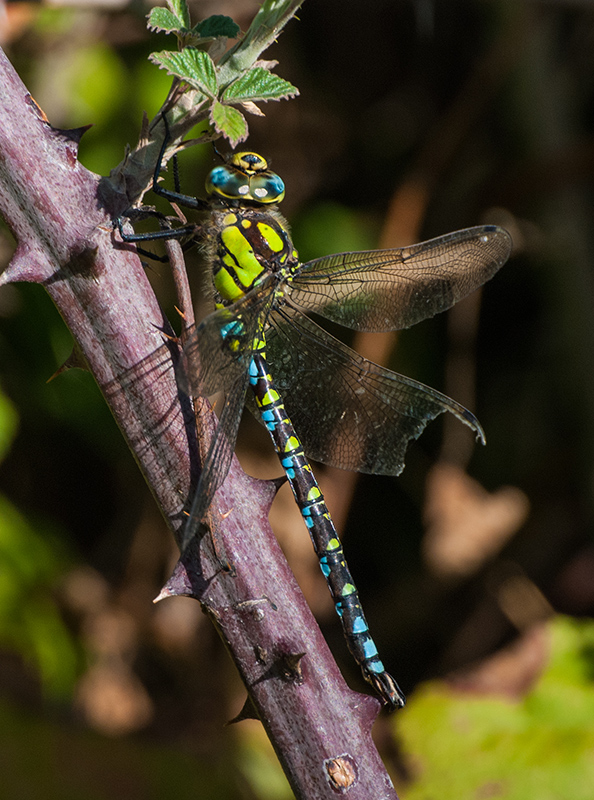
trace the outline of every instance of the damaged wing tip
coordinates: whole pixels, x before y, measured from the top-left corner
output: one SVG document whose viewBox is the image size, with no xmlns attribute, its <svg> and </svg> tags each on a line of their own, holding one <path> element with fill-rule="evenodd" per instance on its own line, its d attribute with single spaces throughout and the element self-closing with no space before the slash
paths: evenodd
<svg viewBox="0 0 594 800">
<path fill-rule="evenodd" d="M 471 428 L 475 433 L 476 441 L 482 445 L 486 445 L 486 435 L 480 423 L 474 414 L 466 409 L 465 408 L 461 420 Z"/>
</svg>

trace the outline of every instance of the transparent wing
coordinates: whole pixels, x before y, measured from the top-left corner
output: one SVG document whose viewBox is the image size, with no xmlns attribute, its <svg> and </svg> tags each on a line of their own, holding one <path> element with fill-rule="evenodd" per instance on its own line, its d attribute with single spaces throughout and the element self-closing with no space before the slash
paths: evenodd
<svg viewBox="0 0 594 800">
<path fill-rule="evenodd" d="M 196 533 L 213 500 L 215 493 L 223 483 L 228 473 L 234 453 L 238 430 L 244 405 L 248 379 L 247 372 L 243 375 L 239 375 L 227 394 L 217 427 L 201 472 L 183 534 L 182 552 Z"/>
<path fill-rule="evenodd" d="M 273 379 L 308 456 L 330 465 L 365 473 L 397 475 L 402 471 L 408 442 L 418 437 L 428 422 L 447 410 L 475 431 L 478 439 L 484 442 L 483 431 L 474 415 L 452 399 L 420 383 L 368 361 L 337 340 L 297 310 L 285 307 L 274 312 L 267 338 L 267 356 Z"/>
<path fill-rule="evenodd" d="M 406 328 L 449 308 L 491 278 L 508 259 L 511 248 L 511 238 L 506 231 L 496 226 L 480 226 L 451 233 L 407 248 L 337 254 L 310 261 L 302 266 L 290 282 L 290 301 L 305 310 L 315 312 L 350 329 L 372 331 L 396 330 Z"/>
<path fill-rule="evenodd" d="M 272 275 L 258 286 L 232 305 L 209 314 L 190 334 L 184 348 L 185 364 L 190 393 L 194 396 L 207 397 L 219 391 L 226 392 L 247 369 L 251 356 L 251 347 L 274 300 L 273 288 L 276 281 Z"/>
<path fill-rule="evenodd" d="M 184 548 L 196 532 L 209 507 L 218 488 L 222 485 L 229 470 L 234 451 L 249 378 L 248 369 L 255 342 L 273 300 L 270 281 L 266 281 L 232 306 L 212 313 L 191 333 L 184 349 L 189 390 L 193 396 L 209 396 L 220 390 L 225 393 L 225 400 L 211 444 L 202 469 L 184 532 L 183 543 Z"/>
</svg>

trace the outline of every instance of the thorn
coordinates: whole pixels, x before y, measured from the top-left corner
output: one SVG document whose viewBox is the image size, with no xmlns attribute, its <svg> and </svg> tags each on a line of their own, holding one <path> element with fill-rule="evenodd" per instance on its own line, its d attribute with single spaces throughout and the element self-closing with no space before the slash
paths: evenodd
<svg viewBox="0 0 594 800">
<path fill-rule="evenodd" d="M 161 335 L 168 341 L 178 344 L 180 343 L 180 339 L 177 335 L 173 334 L 169 334 L 162 330 L 161 331 Z"/>
<path fill-rule="evenodd" d="M 63 129 L 52 127 L 53 132 L 57 133 L 61 137 L 75 144 L 78 152 L 78 146 L 84 133 L 93 127 L 93 123 L 76 128 L 70 129 Z"/>
<path fill-rule="evenodd" d="M 238 715 L 229 721 L 226 725 L 229 725 L 237 723 L 247 719 L 252 719 L 259 720 L 260 718 L 256 711 L 255 707 L 252 700 L 249 694 L 244 704 L 244 705 Z"/>
<path fill-rule="evenodd" d="M 81 369 L 88 371 L 87 365 L 79 351 L 78 348 L 74 348 L 72 352 L 61 366 L 47 379 L 46 384 L 48 384 L 60 375 L 72 369 Z"/>
<path fill-rule="evenodd" d="M 302 658 L 307 654 L 303 653 L 289 654 L 283 654 L 278 660 L 277 667 L 282 678 L 287 681 L 295 683 L 302 683 L 303 677 L 301 663 Z"/>
<path fill-rule="evenodd" d="M 275 491 L 275 495 L 281 487 L 288 481 L 287 475 L 283 475 L 277 478 L 269 479 L 269 483 L 273 484 Z"/>
<path fill-rule="evenodd" d="M 0 286 L 16 282 L 22 282 L 41 283 L 51 277 L 52 273 L 52 267 L 47 261 L 43 260 L 26 245 L 19 243 L 13 257 L 4 271 L 0 276 Z"/>
</svg>

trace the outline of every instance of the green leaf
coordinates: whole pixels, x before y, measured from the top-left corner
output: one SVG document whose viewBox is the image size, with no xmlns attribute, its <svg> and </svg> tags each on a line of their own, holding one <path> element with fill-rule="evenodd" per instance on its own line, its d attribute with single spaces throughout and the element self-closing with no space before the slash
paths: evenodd
<svg viewBox="0 0 594 800">
<path fill-rule="evenodd" d="M 236 38 L 240 32 L 240 28 L 230 17 L 222 15 L 212 15 L 193 27 L 192 32 L 198 35 L 202 38 L 216 38 L 221 37 Z"/>
<path fill-rule="evenodd" d="M 236 109 L 230 106 L 226 106 L 219 102 L 215 102 L 212 107 L 210 113 L 210 120 L 216 131 L 220 133 L 228 139 L 234 148 L 240 141 L 244 141 L 247 137 L 248 133 L 248 127 L 245 117 Z"/>
<path fill-rule="evenodd" d="M 184 28 L 189 29 L 191 25 L 190 15 L 186 0 L 167 0 L 168 5 L 172 11 L 179 19 Z"/>
<path fill-rule="evenodd" d="M 191 48 L 186 48 L 180 52 L 163 51 L 150 54 L 150 60 L 166 70 L 171 74 L 184 80 L 211 98 L 215 98 L 218 90 L 216 70 L 214 63 L 207 53 Z"/>
<path fill-rule="evenodd" d="M 590 621 L 557 617 L 546 624 L 546 629 L 533 631 L 528 658 L 531 670 L 540 651 L 548 653 L 548 665 L 527 694 L 514 699 L 502 696 L 456 691 L 443 682 L 434 681 L 416 688 L 406 707 L 393 721 L 406 763 L 422 765 L 406 792 L 407 800 L 421 800 L 438 797 L 442 800 L 488 797 L 506 800 L 569 798 L 573 800 L 591 800 L 594 782 L 594 685 L 592 681 L 594 624 Z M 526 671 L 526 650 L 519 666 Z"/>
<path fill-rule="evenodd" d="M 183 31 L 184 27 L 182 22 L 177 16 L 167 9 L 161 7 L 157 7 L 152 9 L 148 17 L 148 28 L 155 31 L 163 31 L 169 33 L 174 32 Z"/>
<path fill-rule="evenodd" d="M 232 102 L 277 100 L 294 96 L 299 93 L 296 87 L 287 81 L 261 67 L 256 67 L 234 81 L 226 88 L 221 99 L 225 102 Z"/>
</svg>

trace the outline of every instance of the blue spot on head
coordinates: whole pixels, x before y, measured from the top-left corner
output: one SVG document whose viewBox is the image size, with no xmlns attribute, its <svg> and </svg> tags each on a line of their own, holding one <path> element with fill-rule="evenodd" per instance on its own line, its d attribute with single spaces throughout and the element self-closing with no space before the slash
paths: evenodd
<svg viewBox="0 0 594 800">
<path fill-rule="evenodd" d="M 224 166 L 219 166 L 212 169 L 208 177 L 209 182 L 215 187 L 218 188 L 225 185 L 229 180 L 229 171 L 228 167 Z"/>
<path fill-rule="evenodd" d="M 285 186 L 284 182 L 279 175 L 275 173 L 271 173 L 269 177 L 269 183 L 272 188 L 271 194 L 277 196 L 285 191 Z"/>
</svg>

